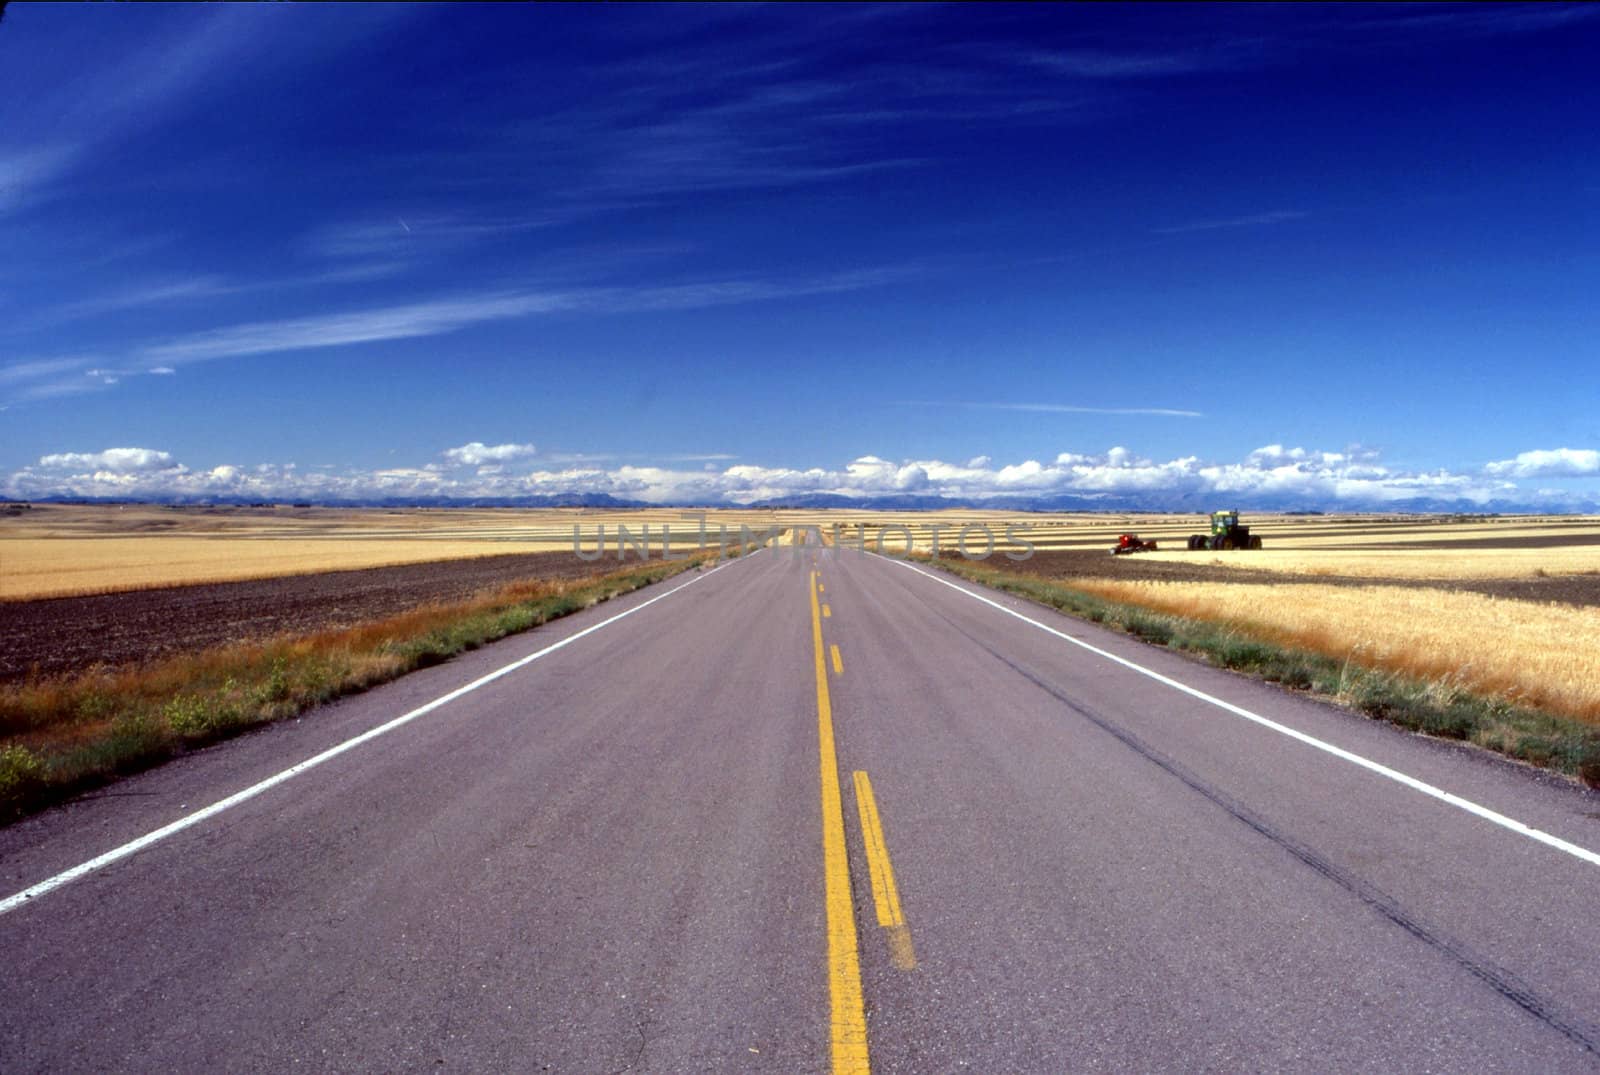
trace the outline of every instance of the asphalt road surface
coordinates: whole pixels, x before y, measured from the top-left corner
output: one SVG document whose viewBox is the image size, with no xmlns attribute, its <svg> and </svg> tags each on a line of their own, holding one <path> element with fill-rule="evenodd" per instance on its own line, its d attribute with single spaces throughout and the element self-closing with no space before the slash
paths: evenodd
<svg viewBox="0 0 1600 1075">
<path fill-rule="evenodd" d="M 619 599 L 315 713 L 201 752 L 0 833 L 0 1071 L 459 1070 L 599 1073 L 733 1071 L 1594 1071 L 1600 1062 L 1600 796 L 1498 759 L 1406 734 L 935 573 L 856 551 L 779 547 Z"/>
</svg>

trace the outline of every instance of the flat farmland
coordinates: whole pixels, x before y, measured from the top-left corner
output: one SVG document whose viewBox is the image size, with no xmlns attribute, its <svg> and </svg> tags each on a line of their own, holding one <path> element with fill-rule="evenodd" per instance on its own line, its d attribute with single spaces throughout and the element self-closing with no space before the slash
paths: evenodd
<svg viewBox="0 0 1600 1075">
<path fill-rule="evenodd" d="M 41 505 L 0 519 L 0 683 L 148 663 L 210 648 L 348 628 L 428 605 L 465 601 L 494 590 L 527 582 L 583 579 L 620 568 L 616 528 L 625 526 L 636 537 L 649 528 L 649 556 L 659 559 L 669 526 L 674 555 L 699 544 L 699 523 L 674 510 L 656 513 L 347 510 L 312 508 L 189 508 Z M 719 540 L 719 522 L 731 545 L 745 527 L 767 533 L 776 523 L 771 513 L 716 513 L 708 523 L 708 543 Z M 591 558 L 605 533 L 605 554 L 591 561 L 572 552 L 575 525 Z M 630 544 L 626 562 L 637 565 L 639 552 Z"/>
<path fill-rule="evenodd" d="M 916 552 L 931 552 L 937 525 L 940 550 L 956 552 L 963 525 L 987 526 L 996 536 L 995 552 L 1022 552 L 1024 540 L 1038 553 L 1107 553 L 1119 534 L 1131 532 L 1158 542 L 1158 551 L 1126 558 L 1123 562 L 1157 563 L 1292 576 L 1339 576 L 1405 578 L 1421 580 L 1504 579 L 1600 573 L 1600 517 L 1515 516 L 1483 518 L 1392 516 L 1243 515 L 1241 519 L 1265 540 L 1261 551 L 1232 553 L 1188 552 L 1187 535 L 1208 530 L 1206 517 L 1167 515 L 1032 515 L 1012 513 L 934 513 L 872 516 L 840 512 L 820 517 L 824 524 L 841 526 L 843 540 L 900 552 L 907 547 L 907 533 Z M 968 533 L 966 551 L 981 555 L 986 547 L 981 530 Z M 1015 540 L 1006 540 L 1005 527 L 1012 526 Z"/>
<path fill-rule="evenodd" d="M 828 540 L 896 553 L 966 550 L 1011 573 L 1063 583 L 1110 600 L 1225 623 L 1249 636 L 1308 646 L 1317 652 L 1445 679 L 1592 720 L 1600 713 L 1600 519 L 1589 517 L 1246 516 L 1266 545 L 1260 551 L 1188 552 L 1184 539 L 1206 526 L 1202 516 L 1050 514 L 995 512 L 710 511 L 706 540 L 815 529 Z M 682 511 L 263 508 L 41 505 L 0 518 L 0 681 L 145 661 L 212 646 L 346 626 L 532 578 L 577 578 L 618 567 L 617 528 L 650 533 L 649 555 L 659 558 L 665 532 L 679 552 L 700 541 L 700 523 Z M 1107 551 L 1123 531 L 1158 540 L 1158 552 L 1113 558 Z M 573 555 L 574 527 L 587 557 Z"/>
<path fill-rule="evenodd" d="M 43 598 L 0 603 L 0 684 L 100 667 L 111 668 L 148 663 L 221 646 L 349 628 L 425 606 L 465 601 L 485 592 L 530 581 L 580 580 L 618 567 L 614 560 L 590 564 L 565 551 L 495 555 L 345 570 Z"/>
<path fill-rule="evenodd" d="M 1029 555 L 1052 573 L 1116 577 L 1167 564 L 1171 573 L 1229 577 L 1409 579 L 1423 582 L 1504 581 L 1600 576 L 1600 517 L 1246 516 L 1266 545 L 1261 551 L 1224 554 L 1186 551 L 1185 538 L 1207 526 L 1202 516 L 1019 513 L 978 511 L 894 512 L 713 510 L 706 512 L 707 539 L 715 545 L 720 527 L 730 543 L 741 534 L 816 527 L 829 538 L 888 552 L 956 551 L 959 541 L 971 555 Z M 38 505 L 0 518 L 0 601 L 98 593 L 530 553 L 572 553 L 576 528 L 584 551 L 592 555 L 604 530 L 604 559 L 617 560 L 617 527 L 627 527 L 635 540 L 649 527 L 651 555 L 659 555 L 661 536 L 669 531 L 675 551 L 698 543 L 701 524 L 680 509 L 638 511 L 474 509 L 186 508 L 147 506 Z M 1160 551 L 1124 558 L 1098 560 L 1124 531 L 1158 540 Z"/>
<path fill-rule="evenodd" d="M 571 553 L 575 526 L 591 552 L 603 527 L 613 561 L 617 526 L 628 526 L 635 537 L 648 525 L 654 554 L 669 527 L 674 545 L 695 544 L 700 526 L 676 509 L 658 512 L 540 511 L 447 509 L 402 511 L 367 509 L 266 507 L 182 508 L 140 505 L 114 506 L 38 505 L 0 518 L 0 601 L 93 594 L 528 553 Z M 714 542 L 718 523 L 726 527 L 730 541 L 737 539 L 740 525 L 763 529 L 777 522 L 777 512 L 712 512 L 708 524 Z"/>
</svg>

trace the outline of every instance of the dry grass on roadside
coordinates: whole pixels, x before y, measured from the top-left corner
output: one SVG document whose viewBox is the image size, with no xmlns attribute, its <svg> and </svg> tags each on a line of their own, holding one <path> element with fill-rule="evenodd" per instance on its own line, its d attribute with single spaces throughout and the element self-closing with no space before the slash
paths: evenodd
<svg viewBox="0 0 1600 1075">
<path fill-rule="evenodd" d="M 363 689 L 689 569 L 706 559 L 702 556 L 682 561 L 656 561 L 588 578 L 526 581 L 466 601 L 432 605 L 346 629 L 218 648 L 137 668 L 90 672 L 0 688 L 0 822 L 74 791 L 156 763 L 183 751 Z"/>
<path fill-rule="evenodd" d="M 1083 579 L 1072 582 L 1075 587 L 1101 597 L 1188 618 L 1222 623 L 1254 638 L 1440 684 L 1442 689 L 1462 689 L 1600 724 L 1600 611 L 1423 588 L 1284 584 L 1270 586 L 1205 583 L 1127 582 Z"/>
</svg>

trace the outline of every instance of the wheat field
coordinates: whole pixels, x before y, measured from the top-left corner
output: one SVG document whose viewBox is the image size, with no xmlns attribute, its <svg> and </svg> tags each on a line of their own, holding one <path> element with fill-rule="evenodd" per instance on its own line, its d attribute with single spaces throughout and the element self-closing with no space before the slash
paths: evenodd
<svg viewBox="0 0 1600 1075">
<path fill-rule="evenodd" d="M 1254 638 L 1304 649 L 1371 668 L 1399 672 L 1432 682 L 1600 723 L 1600 610 L 1409 586 L 1334 586 L 1311 583 L 1263 585 L 1083 579 L 1073 585 L 1094 595 L 1185 617 L 1220 622 Z"/>
<path fill-rule="evenodd" d="M 698 545 L 701 524 L 678 510 L 617 512 L 480 510 L 228 509 L 175 509 L 156 506 L 40 506 L 0 520 L 0 601 L 241 580 L 517 553 L 572 553 L 576 526 L 583 550 L 593 554 L 603 527 L 608 558 L 616 559 L 617 527 L 626 526 L 635 540 L 649 527 L 651 556 L 660 556 L 662 534 L 669 533 L 674 553 Z M 742 526 L 755 534 L 786 527 L 774 512 L 711 512 L 706 539 L 715 547 L 721 524 L 730 545 L 740 538 Z"/>
</svg>

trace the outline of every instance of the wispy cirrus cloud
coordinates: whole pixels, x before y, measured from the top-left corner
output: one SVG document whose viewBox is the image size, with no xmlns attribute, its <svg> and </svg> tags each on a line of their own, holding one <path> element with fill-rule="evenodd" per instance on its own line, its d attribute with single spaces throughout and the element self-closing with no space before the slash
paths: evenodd
<svg viewBox="0 0 1600 1075">
<path fill-rule="evenodd" d="M 896 401 L 896 405 L 916 407 L 945 407 L 980 410 L 993 410 L 1040 413 L 1180 417 L 1204 417 L 1202 412 L 1182 409 L 1147 407 L 1105 407 L 1033 402 L 989 402 L 908 400 Z"/>
<path fill-rule="evenodd" d="M 16 361 L 0 368 L 0 389 L 32 382 L 54 378 L 66 373 L 77 373 L 101 360 L 97 357 L 86 355 L 74 355 Z"/>
<path fill-rule="evenodd" d="M 1356 25 L 1368 30 L 1448 32 L 1477 35 L 1534 32 L 1563 27 L 1600 17 L 1600 9 L 1591 3 L 1543 3 L 1499 5 L 1460 4 L 1423 5 L 1419 8 L 1389 13 L 1383 17 L 1366 19 Z"/>
<path fill-rule="evenodd" d="M 86 164 L 105 144 L 164 118 L 167 107 L 184 102 L 188 90 L 212 71 L 227 64 L 235 48 L 245 46 L 245 40 L 233 32 L 239 21 L 211 14 L 194 19 L 187 34 L 161 42 L 146 50 L 133 50 L 117 64 L 72 83 L 70 91 L 30 102 L 30 109 L 11 126 L 17 134 L 39 140 L 54 135 L 44 148 L 18 152 L 0 145 L 0 213 L 50 197 L 62 179 Z M 64 141 L 56 133 L 62 131 L 72 132 Z"/>
<path fill-rule="evenodd" d="M 25 110 L 3 116 L 7 123 L 0 127 L 0 213 L 51 198 L 72 175 L 89 167 L 107 148 L 181 116 L 185 109 L 201 107 L 230 79 L 239 76 L 255 60 L 267 57 L 280 64 L 286 51 L 300 62 L 317 62 L 346 47 L 368 45 L 373 28 L 413 15 L 405 11 L 369 11 L 322 26 L 300 49 L 273 51 L 283 35 L 302 32 L 292 21 L 262 10 L 215 8 L 172 22 L 150 20 L 151 32 L 134 46 L 80 59 L 75 79 L 36 78 L 58 88 L 54 93 L 27 96 Z M 13 57 L 21 85 L 27 85 L 57 58 Z M 176 24 L 181 32 L 167 32 Z"/>
<path fill-rule="evenodd" d="M 917 143 L 906 152 L 905 125 L 952 109 L 975 110 L 963 72 L 931 55 L 914 67 L 897 58 L 860 53 L 839 64 L 837 30 L 843 15 L 832 16 L 828 31 L 769 12 L 741 41 L 742 62 L 729 62 L 728 48 L 681 34 L 681 25 L 663 29 L 657 45 L 662 57 L 591 65 L 578 84 L 533 117 L 516 115 L 497 130 L 476 131 L 460 154 L 476 163 L 476 175 L 533 174 L 538 180 L 521 195 L 535 194 L 541 212 L 580 214 L 655 205 L 710 192 L 812 186 L 922 167 L 948 154 L 944 139 Z M 1000 116 L 1015 103 L 1003 79 L 991 79 L 995 108 L 990 114 Z M 891 139 L 872 137 L 875 128 L 898 136 Z"/>
<path fill-rule="evenodd" d="M 93 391 L 103 386 L 103 382 L 90 377 L 89 370 L 104 360 L 100 355 L 69 355 L 44 358 L 31 358 L 13 362 L 0 368 L 0 405 L 57 398 Z"/>
<path fill-rule="evenodd" d="M 241 324 L 202 332 L 142 348 L 137 354 L 149 362 L 174 365 L 225 358 L 276 353 L 447 334 L 474 324 L 566 308 L 573 300 L 559 293 L 537 294 L 498 293 L 465 298 L 430 301 L 351 312 Z"/>
<path fill-rule="evenodd" d="M 1308 213 L 1295 210 L 1274 210 L 1265 212 L 1225 218 L 1202 220 L 1174 226 L 1152 229 L 1155 234 L 1171 235 L 1227 229 L 1257 227 L 1289 222 L 1307 217 Z"/>
<path fill-rule="evenodd" d="M 512 161 L 536 155 L 565 177 L 555 203 L 571 215 L 719 191 L 813 185 L 926 165 L 929 158 L 912 155 L 867 154 L 854 140 L 842 137 L 827 123 L 828 110 L 782 104 L 776 97 L 766 102 L 747 101 L 740 109 L 724 105 L 666 117 L 657 116 L 585 113 L 514 134 L 514 148 L 499 153 Z"/>
<path fill-rule="evenodd" d="M 169 365 L 226 358 L 448 334 L 475 324 L 574 310 L 608 313 L 678 310 L 783 299 L 884 286 L 924 271 L 918 266 L 878 268 L 789 281 L 737 279 L 652 287 L 624 287 L 494 292 L 334 314 L 243 324 L 212 330 L 141 348 L 137 353 L 141 360 Z"/>
<path fill-rule="evenodd" d="M 177 371 L 170 367 L 124 366 L 111 365 L 105 356 L 83 355 L 15 362 L 0 369 L 0 407 L 22 402 L 64 398 L 96 391 L 121 383 L 128 378 L 149 375 L 172 375 Z"/>
<path fill-rule="evenodd" d="M 1279 12 L 1265 7 L 1263 16 L 1222 33 L 1201 24 L 1194 33 L 1172 32 L 1142 52 L 1108 46 L 1053 49 L 1011 49 L 1008 54 L 1014 62 L 1073 79 L 1104 82 L 1168 78 L 1191 74 L 1290 65 L 1313 53 L 1370 52 L 1374 47 L 1413 48 L 1421 41 L 1433 46 L 1450 37 L 1491 36 L 1557 30 L 1600 18 L 1600 8 L 1591 3 L 1493 4 L 1436 3 L 1335 7 L 1334 18 L 1281 17 Z"/>
<path fill-rule="evenodd" d="M 782 300 L 816 295 L 842 293 L 883 287 L 925 275 L 931 268 L 921 263 L 889 266 L 786 280 L 738 279 L 641 288 L 615 288 L 593 289 L 585 293 L 585 301 L 591 308 L 612 313 L 659 310 L 673 310 Z"/>
<path fill-rule="evenodd" d="M 46 316 L 51 321 L 60 321 L 118 311 L 207 298 L 230 292 L 235 289 L 218 276 L 206 274 L 184 278 L 175 278 L 66 302 L 51 309 Z"/>
<path fill-rule="evenodd" d="M 490 291 L 387 306 L 223 326 L 139 346 L 121 355 L 42 356 L 0 367 L 0 400 L 15 402 L 79 394 L 117 383 L 125 377 L 155 373 L 169 374 L 182 365 L 208 361 L 446 335 L 480 324 L 575 311 L 599 314 L 664 312 L 783 300 L 887 286 L 929 271 L 921 264 L 872 268 L 790 280 L 729 279 L 647 287 L 604 287 Z"/>
<path fill-rule="evenodd" d="M 253 280 L 233 280 L 214 274 L 203 274 L 186 277 L 172 277 L 136 287 L 116 289 L 43 307 L 33 314 L 14 323 L 12 327 L 25 332 L 33 332 L 77 321 L 161 307 L 175 307 L 229 296 L 371 281 L 394 274 L 402 267 L 393 262 L 371 262 L 292 276 L 271 276 Z"/>
<path fill-rule="evenodd" d="M 314 231 L 303 241 L 307 251 L 317 256 L 342 259 L 351 258 L 394 260 L 441 253 L 477 243 L 511 238 L 563 222 L 565 218 L 555 213 L 523 217 L 509 216 L 433 215 L 422 213 L 396 213 L 385 218 L 351 221 L 325 226 Z"/>
<path fill-rule="evenodd" d="M 8 151 L 0 150 L 0 217 L 19 209 L 42 188 L 70 170 L 81 156 L 82 148 L 74 144 L 63 144 L 50 147 Z"/>
<path fill-rule="evenodd" d="M 1196 51 L 1152 52 L 1123 52 L 1089 49 L 1062 49 L 1058 50 L 1035 50 L 1024 53 L 1018 58 L 1035 67 L 1054 74 L 1084 79 L 1120 79 L 1161 77 L 1227 68 L 1240 62 L 1221 53 Z"/>
</svg>

